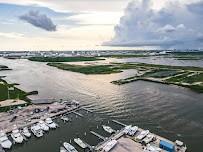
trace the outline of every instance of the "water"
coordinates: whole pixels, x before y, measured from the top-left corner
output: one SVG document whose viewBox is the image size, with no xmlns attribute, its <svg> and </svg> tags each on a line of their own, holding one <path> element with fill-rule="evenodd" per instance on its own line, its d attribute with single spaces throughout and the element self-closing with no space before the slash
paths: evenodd
<svg viewBox="0 0 203 152">
<path fill-rule="evenodd" d="M 179 66 L 188 66 L 203 67 L 203 60 L 178 60 L 173 58 L 169 58 L 161 56 L 149 56 L 151 57 L 147 57 L 131 58 L 127 58 L 119 59 L 119 62 L 138 62 L 152 64 L 166 65 Z M 117 59 L 113 59 L 116 61 L 117 61 Z"/>
<path fill-rule="evenodd" d="M 97 126 L 101 126 L 101 124 L 106 124 L 108 120 L 115 119 L 127 124 L 135 124 L 143 128 L 148 129 L 155 133 L 170 139 L 172 140 L 179 139 L 186 143 L 190 151 L 201 152 L 203 149 L 201 145 L 203 142 L 203 101 L 202 103 L 203 94 L 195 93 L 188 89 L 176 86 L 159 84 L 148 82 L 140 81 L 119 86 L 109 83 L 110 81 L 134 75 L 135 70 L 130 70 L 119 74 L 101 75 L 86 75 L 57 69 L 53 67 L 46 66 L 46 63 L 40 63 L 23 60 L 10 60 L 1 58 L 0 63 L 8 66 L 14 70 L 10 71 L 1 71 L 1 75 L 7 75 L 6 80 L 20 84 L 20 88 L 27 91 L 38 90 L 40 95 L 31 97 L 34 99 L 41 98 L 66 98 L 71 100 L 74 99 L 78 100 L 88 108 L 95 112 L 87 114 L 83 111 L 78 111 L 81 113 L 85 113 L 85 117 L 82 118 L 71 115 L 73 122 L 70 124 L 64 124 L 59 120 L 55 120 L 60 124 L 60 128 L 54 131 L 51 131 L 41 139 L 33 138 L 23 145 L 15 146 L 12 151 L 17 152 L 23 152 L 46 151 L 53 152 L 58 151 L 59 147 L 63 141 L 68 141 L 73 138 L 79 136 L 91 145 L 97 144 L 100 140 L 89 133 L 90 129 L 105 136 L 109 134 L 104 133 L 101 128 L 97 129 Z M 119 129 L 120 126 L 110 122 L 110 126 Z M 180 61 L 178 60 L 172 63 L 179 65 Z M 189 61 L 184 61 L 184 65 L 192 63 Z M 158 65 L 159 57 L 155 60 Z M 201 67 L 202 63 L 198 63 Z M 87 132 L 86 136 L 83 134 Z"/>
</svg>

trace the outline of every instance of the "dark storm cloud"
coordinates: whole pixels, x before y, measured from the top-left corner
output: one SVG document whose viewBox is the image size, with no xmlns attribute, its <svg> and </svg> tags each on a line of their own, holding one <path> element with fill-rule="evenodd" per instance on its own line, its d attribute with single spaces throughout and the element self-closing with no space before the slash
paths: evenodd
<svg viewBox="0 0 203 152">
<path fill-rule="evenodd" d="M 45 14 L 41 14 L 37 11 L 29 11 L 29 12 L 25 14 L 20 16 L 19 18 L 24 21 L 28 23 L 29 23 L 34 26 L 42 29 L 48 31 L 56 31 L 56 26 L 51 19 L 52 18 L 50 18 L 46 15 Z"/>
</svg>

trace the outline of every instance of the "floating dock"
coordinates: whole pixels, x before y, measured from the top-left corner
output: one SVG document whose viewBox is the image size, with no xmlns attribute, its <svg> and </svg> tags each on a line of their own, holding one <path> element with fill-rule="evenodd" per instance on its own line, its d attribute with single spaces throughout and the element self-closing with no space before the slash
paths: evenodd
<svg viewBox="0 0 203 152">
<path fill-rule="evenodd" d="M 93 151 L 93 147 L 84 141 L 80 139 L 86 146 L 90 151 Z M 76 144 L 82 148 L 79 144 L 75 142 Z M 85 147 L 85 149 L 86 149 L 86 148 Z"/>
<path fill-rule="evenodd" d="M 40 120 L 43 120 L 49 117 L 53 119 L 58 117 L 59 116 L 66 115 L 72 113 L 73 113 L 78 116 L 83 117 L 85 116 L 81 113 L 75 112 L 81 109 L 83 109 L 87 111 L 92 112 L 92 111 L 82 107 L 78 104 L 68 104 L 64 103 L 42 104 L 44 105 L 31 105 L 22 109 L 16 111 L 11 114 L 7 113 L 0 113 L 0 128 L 6 128 L 6 133 L 10 133 L 11 132 L 13 128 L 13 124 L 18 124 L 18 128 L 28 127 L 35 123 L 36 123 Z M 140 128 L 138 128 L 138 129 L 134 136 L 131 136 L 127 135 L 129 132 L 126 133 L 126 129 L 128 125 L 125 124 L 116 120 L 111 121 L 122 126 L 122 129 L 121 129 L 113 134 L 109 137 L 104 137 L 101 135 L 93 131 L 90 131 L 90 133 L 99 138 L 103 140 L 102 142 L 95 146 L 92 146 L 83 141 L 89 150 L 90 151 L 103 152 L 102 149 L 112 141 L 114 140 L 118 141 L 116 145 L 111 150 L 111 152 L 143 152 L 143 148 L 147 148 L 147 146 L 143 146 L 140 142 L 136 140 L 136 137 L 144 130 Z M 174 145 L 174 151 L 177 152 L 175 142 L 173 142 L 169 140 L 154 134 L 153 134 L 156 138 L 156 140 L 150 143 L 153 146 L 159 147 L 160 143 L 164 141 L 169 144 Z M 1 145 L 0 146 L 0 152 L 5 152 Z M 179 151 L 181 152 L 185 152 L 183 148 Z M 39 112 L 33 112 L 37 110 Z M 29 114 L 32 112 L 34 114 Z M 29 119 L 31 121 L 26 121 Z M 181 143 L 183 142 L 178 142 Z"/>
<path fill-rule="evenodd" d="M 83 107 L 80 109 L 86 110 L 88 112 L 93 113 L 93 111 L 88 109 L 84 107 Z"/>
<path fill-rule="evenodd" d="M 93 131 L 90 131 L 90 133 L 91 133 L 99 138 L 103 140 L 106 140 L 106 137 L 104 137 L 101 135 Z"/>
<path fill-rule="evenodd" d="M 122 126 L 126 127 L 127 125 L 116 120 L 112 120 L 112 122 L 116 123 Z"/>
<path fill-rule="evenodd" d="M 112 147 L 111 152 L 143 152 L 144 148 L 147 152 L 148 151 L 147 148 L 155 148 L 160 150 L 160 149 L 159 147 L 161 142 L 163 141 L 171 145 L 173 145 L 174 151 L 175 152 L 184 152 L 186 151 L 186 147 L 179 147 L 173 142 L 163 137 L 150 133 L 148 134 L 151 134 L 155 136 L 155 139 L 149 143 L 151 144 L 145 145 L 141 144 L 141 142 L 147 135 L 140 141 L 137 141 L 136 138 L 144 129 L 140 128 L 139 127 L 134 136 L 130 136 L 124 132 L 127 130 L 125 130 L 127 125 L 118 121 L 114 120 L 111 120 L 114 122 L 123 126 L 125 126 L 120 130 L 118 131 L 114 134 L 108 138 L 107 138 L 96 146 L 94 148 L 95 151 L 99 151 L 104 152 L 104 150 L 103 148 L 109 143 L 114 140 L 118 141 L 116 145 L 117 146 Z M 163 152 L 167 149 L 161 149 L 161 151 L 163 151 Z"/>
<path fill-rule="evenodd" d="M 66 105 L 66 103 L 52 103 L 50 104 L 34 105 L 30 105 L 21 109 L 22 110 L 15 110 L 17 111 L 12 113 L 14 114 L 9 114 L 8 112 L 4 112 L 0 113 L 0 128 L 5 128 L 4 131 L 5 133 L 9 133 L 12 131 L 13 127 L 13 125 L 17 125 L 19 129 L 20 128 L 29 127 L 34 124 L 37 123 L 38 123 L 39 120 L 44 120 L 49 117 L 53 119 L 57 118 L 62 115 L 72 113 L 72 112 L 82 117 L 84 116 L 80 113 L 74 112 L 80 109 L 80 105 L 73 104 L 69 105 Z M 39 112 L 33 112 L 37 110 Z M 32 113 L 34 114 L 29 114 Z"/>
<path fill-rule="evenodd" d="M 81 117 L 83 117 L 85 116 L 75 111 L 71 112 Z"/>
</svg>

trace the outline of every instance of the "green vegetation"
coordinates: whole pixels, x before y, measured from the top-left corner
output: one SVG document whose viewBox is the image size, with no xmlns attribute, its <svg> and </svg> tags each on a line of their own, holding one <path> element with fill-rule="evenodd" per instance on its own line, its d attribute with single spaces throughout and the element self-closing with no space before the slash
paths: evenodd
<svg viewBox="0 0 203 152">
<path fill-rule="evenodd" d="M 147 57 L 150 55 L 138 54 L 116 54 L 112 55 L 105 55 L 102 57 L 106 57 L 117 58 L 128 58 L 141 57 Z"/>
<path fill-rule="evenodd" d="M 171 52 L 173 53 L 163 54 L 156 54 L 153 56 L 160 56 L 168 58 L 173 58 L 179 60 L 203 60 L 203 52 Z M 144 55 L 144 52 L 143 54 L 139 53 L 129 54 L 119 54 L 105 55 L 102 57 L 120 58 L 135 58 L 144 57 L 148 57 L 152 56 L 148 53 L 146 51 Z"/>
<path fill-rule="evenodd" d="M 47 65 L 56 67 L 60 69 L 87 74 L 106 74 L 122 72 L 122 70 L 130 69 L 134 69 L 138 71 L 138 74 L 132 77 L 127 78 L 125 79 L 121 79 L 116 81 L 112 81 L 113 84 L 121 85 L 127 83 L 128 83 L 139 80 L 149 81 L 159 83 L 168 84 L 172 84 L 181 86 L 189 88 L 197 92 L 203 92 L 203 68 L 199 67 L 187 67 L 175 66 L 161 65 L 157 65 L 141 63 L 114 63 L 107 65 L 78 65 L 74 65 L 59 63 L 48 63 Z"/>
<path fill-rule="evenodd" d="M 178 60 L 202 60 L 203 58 L 203 52 L 174 52 L 176 53 L 171 53 L 173 54 L 169 57 L 174 58 Z"/>
<path fill-rule="evenodd" d="M 8 98 L 8 88 L 9 90 L 9 98 L 12 99 L 19 99 L 27 101 L 31 101 L 27 98 L 27 93 L 15 87 L 14 84 L 9 84 L 5 81 L 4 80 L 0 80 L 0 93 L 1 91 L 0 97 L 0 101 L 7 100 Z"/>
<path fill-rule="evenodd" d="M 0 68 L 3 69 L 7 69 L 8 67 L 4 65 L 0 65 Z"/>
<path fill-rule="evenodd" d="M 30 61 L 45 62 L 73 62 L 88 61 L 92 61 L 103 60 L 105 59 L 94 57 L 86 57 L 81 56 L 77 57 L 30 57 L 29 59 Z"/>
<path fill-rule="evenodd" d="M 0 71 L 7 70 L 12 70 L 7 67 L 8 66 L 2 65 L 0 65 Z"/>
<path fill-rule="evenodd" d="M 156 69 L 149 72 L 147 72 L 143 75 L 145 76 L 157 78 L 163 78 L 176 75 L 179 74 L 183 73 L 182 72 L 177 70 L 169 69 Z"/>
<path fill-rule="evenodd" d="M 74 72 L 77 72 L 85 74 L 106 74 L 115 73 L 122 72 L 118 70 L 111 65 L 98 65 L 86 66 L 76 65 L 72 65 L 60 63 L 48 63 L 47 65 L 56 67 L 60 69 L 67 70 Z"/>
<path fill-rule="evenodd" d="M 25 92 L 21 90 L 14 86 L 17 84 L 8 84 L 5 80 L 1 79 L 0 80 L 0 104 L 1 106 L 1 101 L 7 100 L 8 99 L 12 99 L 16 100 L 18 99 L 26 101 L 26 105 L 27 105 L 31 104 L 31 100 L 26 96 L 31 95 L 38 94 L 38 92 L 36 91 L 29 92 Z M 0 107 L 0 112 L 5 112 L 15 107 L 21 106 L 25 106 L 25 104 L 21 104 L 19 105 L 20 104 L 11 106 Z"/>
</svg>

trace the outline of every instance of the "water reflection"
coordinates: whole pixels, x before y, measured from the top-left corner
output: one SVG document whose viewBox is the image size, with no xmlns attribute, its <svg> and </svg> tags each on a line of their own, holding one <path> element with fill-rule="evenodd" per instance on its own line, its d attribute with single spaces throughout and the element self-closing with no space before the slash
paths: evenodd
<svg viewBox="0 0 203 152">
<path fill-rule="evenodd" d="M 135 70 L 129 70 L 119 74 L 101 75 L 87 75 L 61 70 L 48 66 L 44 63 L 33 62 L 25 60 L 9 60 L 0 58 L 0 63 L 8 66 L 14 70 L 10 71 L 1 71 L 1 75 L 7 75 L 6 80 L 13 82 L 19 83 L 21 88 L 27 91 L 38 90 L 40 95 L 31 97 L 33 98 L 65 98 L 78 100 L 87 107 L 91 109 L 95 112 L 95 117 L 89 116 L 83 119 L 77 118 L 81 120 L 61 130 L 50 132 L 46 137 L 41 140 L 33 140 L 13 150 L 14 152 L 35 151 L 40 151 L 40 148 L 49 151 L 56 151 L 60 144 L 59 140 L 67 140 L 77 135 L 75 134 L 79 129 L 78 136 L 82 136 L 84 132 L 94 128 L 102 122 L 111 119 L 116 119 L 128 124 L 132 123 L 144 128 L 149 129 L 153 132 L 173 140 L 177 138 L 186 142 L 190 151 L 191 150 L 197 152 L 202 150 L 201 142 L 203 144 L 203 120 L 201 116 L 203 116 L 203 94 L 198 94 L 187 89 L 176 86 L 164 85 L 153 83 L 140 81 L 120 86 L 114 85 L 108 82 L 118 79 L 134 75 Z M 50 144 L 50 149 L 44 146 L 46 141 Z M 90 140 L 95 137 L 89 136 L 88 135 L 86 140 Z M 156 59 L 157 63 L 163 62 Z M 128 59 L 120 59 L 124 61 Z M 82 127 L 81 124 L 85 124 Z"/>
</svg>

